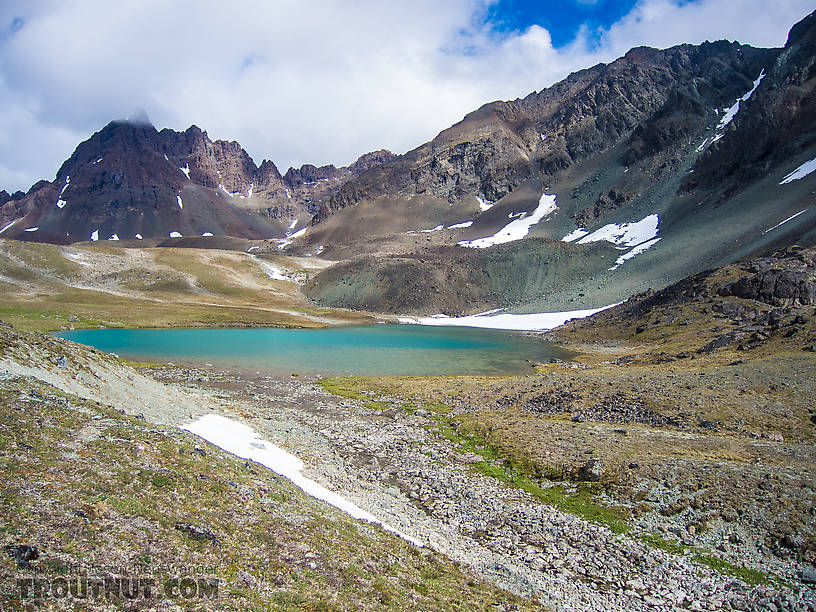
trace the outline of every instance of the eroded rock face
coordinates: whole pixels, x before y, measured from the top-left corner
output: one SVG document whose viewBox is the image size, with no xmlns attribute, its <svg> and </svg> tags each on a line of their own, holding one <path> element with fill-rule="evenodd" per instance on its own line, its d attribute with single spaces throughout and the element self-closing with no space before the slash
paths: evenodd
<svg viewBox="0 0 816 612">
<path fill-rule="evenodd" d="M 112 122 L 81 144 L 59 170 L 54 182 L 39 181 L 27 194 L 0 192 L 0 227 L 16 222 L 3 233 L 3 237 L 59 243 L 67 243 L 92 239 L 168 237 L 171 232 L 193 237 L 208 233 L 255 239 L 282 236 L 292 219 L 309 220 L 320 202 L 361 172 L 389 160 L 391 153 L 384 151 L 369 154 L 348 168 L 303 166 L 299 171 L 290 169 L 285 176 L 301 178 L 287 182 L 272 161 L 264 160 L 259 168 L 239 143 L 210 139 L 206 132 L 194 125 L 182 133 L 167 129 L 159 131 L 145 119 Z M 264 216 L 250 211 L 260 209 Z M 37 231 L 22 233 L 36 226 Z"/>
<path fill-rule="evenodd" d="M 812 249 L 805 249 L 795 246 L 784 250 L 775 252 L 771 256 L 759 258 L 751 262 L 745 270 L 746 274 L 738 279 L 719 288 L 718 292 L 719 296 L 733 296 L 757 301 L 776 306 L 816 305 L 816 252 Z"/>
<path fill-rule="evenodd" d="M 762 50 L 723 41 L 696 46 L 682 45 L 665 50 L 637 47 L 615 62 L 577 72 L 551 87 L 518 100 L 491 103 L 466 116 L 463 121 L 440 133 L 434 140 L 368 172 L 343 186 L 320 212 L 322 219 L 334 210 L 382 195 L 408 195 L 426 193 L 451 202 L 466 195 L 476 195 L 488 201 L 498 200 L 532 177 L 545 184 L 555 175 L 582 160 L 598 155 L 619 144 L 628 148 L 627 156 L 634 162 L 645 157 L 654 158 L 654 169 L 662 168 L 673 149 L 687 145 L 690 135 L 701 131 L 713 109 L 744 93 L 761 69 L 772 62 L 780 50 Z"/>
<path fill-rule="evenodd" d="M 719 295 L 731 295 L 775 305 L 809 305 L 816 304 L 816 270 L 804 271 L 795 271 L 780 269 L 772 269 L 757 274 L 748 278 L 743 278 L 722 288 Z"/>
</svg>

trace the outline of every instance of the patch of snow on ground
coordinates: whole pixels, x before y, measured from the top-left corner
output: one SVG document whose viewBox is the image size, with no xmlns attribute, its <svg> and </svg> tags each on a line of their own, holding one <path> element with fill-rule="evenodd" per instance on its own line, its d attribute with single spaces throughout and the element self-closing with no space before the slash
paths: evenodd
<svg viewBox="0 0 816 612">
<path fill-rule="evenodd" d="M 584 228 L 577 228 L 562 238 L 562 241 L 567 242 L 571 242 L 576 240 L 590 233 Z"/>
<path fill-rule="evenodd" d="M 747 101 L 757 89 L 762 79 L 766 76 L 764 69 L 763 69 L 757 79 L 753 83 L 752 89 L 736 100 L 735 104 L 726 110 L 725 115 L 720 121 L 717 127 L 718 130 L 721 130 L 732 121 L 740 109 L 741 102 Z"/>
<path fill-rule="evenodd" d="M 662 239 L 658 237 L 640 244 L 636 246 L 616 259 L 615 265 L 609 268 L 610 271 L 614 271 L 622 264 L 626 261 L 636 256 L 655 245 L 655 244 Z"/>
<path fill-rule="evenodd" d="M 98 241 L 98 236 L 99 230 L 94 230 L 91 235 L 90 238 L 91 241 Z"/>
<path fill-rule="evenodd" d="M 252 182 L 249 187 L 248 189 L 247 196 L 245 197 L 249 198 L 253 195 L 254 182 Z"/>
<path fill-rule="evenodd" d="M 211 237 L 214 235 L 210 232 L 204 232 L 203 234 L 202 232 L 202 237 Z"/>
<path fill-rule="evenodd" d="M 183 209 L 183 204 L 182 199 L 180 195 L 177 195 L 177 203 L 179 208 L 182 209 Z"/>
<path fill-rule="evenodd" d="M 284 274 L 284 270 L 274 264 L 262 260 L 256 257 L 257 262 L 267 276 L 272 280 L 291 281 L 291 279 Z"/>
<path fill-rule="evenodd" d="M 585 244 L 604 240 L 619 245 L 633 247 L 656 237 L 658 232 L 659 219 L 657 214 L 652 214 L 638 222 L 618 224 L 608 224 L 580 239 L 577 244 Z"/>
<path fill-rule="evenodd" d="M 108 240 L 113 241 L 119 241 L 119 239 L 118 235 L 114 233 L 111 236 Z"/>
<path fill-rule="evenodd" d="M 289 189 L 286 189 L 286 197 L 289 199 L 293 198 L 292 197 L 290 192 Z"/>
<path fill-rule="evenodd" d="M 67 203 L 68 202 L 62 199 L 58 199 L 57 203 L 56 204 L 57 208 L 61 209 L 64 208 Z"/>
<path fill-rule="evenodd" d="M 288 227 L 288 230 L 294 230 L 298 223 L 298 219 L 294 219 Z"/>
<path fill-rule="evenodd" d="M 253 245 L 248 248 L 246 252 L 248 253 L 259 248 L 259 246 L 255 245 Z"/>
<path fill-rule="evenodd" d="M 325 247 L 324 245 L 320 245 L 316 248 L 315 253 L 317 255 L 318 255 L 322 253 L 325 249 Z"/>
<path fill-rule="evenodd" d="M 1 230 L 0 228 L 0 234 L 1 234 L 13 226 L 18 220 L 13 220 L 2 228 Z"/>
<path fill-rule="evenodd" d="M 94 161 L 92 165 L 95 165 L 102 161 L 103 158 L 101 157 Z"/>
<path fill-rule="evenodd" d="M 551 195 L 544 193 L 540 198 L 538 206 L 532 214 L 512 221 L 493 236 L 467 241 L 459 241 L 459 245 L 471 248 L 486 248 L 492 246 L 522 239 L 529 233 L 531 227 L 539 222 L 547 216 L 555 212 L 558 208 L 556 204 L 556 195 Z"/>
<path fill-rule="evenodd" d="M 553 329 L 572 319 L 584 318 L 617 305 L 613 304 L 601 308 L 560 312 L 524 314 L 483 314 L 460 317 L 449 317 L 445 315 L 436 315 L 429 317 L 412 318 L 406 317 L 399 318 L 399 323 L 435 326 L 457 326 L 524 331 L 537 331 Z"/>
<path fill-rule="evenodd" d="M 176 231 L 173 231 L 169 233 L 169 237 L 172 238 L 181 238 L 182 236 L 182 234 Z"/>
<path fill-rule="evenodd" d="M 134 239 L 135 238 L 139 240 L 142 240 L 143 238 L 141 234 L 138 233 L 134 235 Z"/>
<path fill-rule="evenodd" d="M 780 185 L 792 182 L 801 179 L 810 174 L 816 171 L 816 157 L 806 162 L 789 174 L 779 183 Z"/>
<path fill-rule="evenodd" d="M 289 239 L 294 239 L 299 237 L 305 234 L 308 228 L 309 227 L 305 227 L 288 236 Z"/>
<path fill-rule="evenodd" d="M 430 229 L 424 229 L 420 231 L 424 233 L 429 233 L 439 231 L 445 228 L 444 227 L 443 225 L 439 225 L 435 227 Z"/>
<path fill-rule="evenodd" d="M 488 210 L 493 206 L 493 202 L 488 202 L 478 196 L 476 196 L 480 209 L 483 212 Z"/>
<path fill-rule="evenodd" d="M 179 168 L 181 172 L 185 174 L 187 180 L 190 180 L 190 173 L 189 164 L 185 164 L 185 168 Z"/>
<path fill-rule="evenodd" d="M 454 229 L 465 228 L 470 227 L 473 223 L 473 221 L 468 221 L 460 223 L 459 223 L 449 226 L 448 225 L 448 229 Z"/>
<path fill-rule="evenodd" d="M 168 161 L 169 161 L 169 159 L 167 155 L 168 154 L 164 154 L 164 159 Z"/>
<path fill-rule="evenodd" d="M 27 232 L 34 232 L 39 230 L 38 226 L 36 226 L 34 227 L 29 228 L 23 231 Z"/>
<path fill-rule="evenodd" d="M 261 464 L 289 480 L 306 493 L 335 507 L 357 519 L 374 523 L 408 541 L 418 546 L 422 546 L 421 542 L 396 529 L 334 492 L 303 475 L 304 464 L 300 459 L 268 441 L 261 439 L 251 427 L 215 414 L 208 414 L 181 428 L 238 457 Z"/>
<path fill-rule="evenodd" d="M 806 212 L 807 212 L 808 208 L 807 208 L 791 216 L 777 224 L 769 228 L 763 232 L 763 235 L 777 228 L 791 220 Z"/>
</svg>

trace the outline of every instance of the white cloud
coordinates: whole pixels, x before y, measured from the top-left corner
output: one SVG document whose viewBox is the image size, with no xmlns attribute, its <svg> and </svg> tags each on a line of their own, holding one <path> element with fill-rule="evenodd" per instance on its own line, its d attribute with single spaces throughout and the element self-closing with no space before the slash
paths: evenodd
<svg viewBox="0 0 816 612">
<path fill-rule="evenodd" d="M 303 163 L 348 163 L 366 151 L 386 147 L 400 153 L 420 144 L 487 101 L 521 96 L 549 85 L 573 70 L 616 57 L 635 44 L 665 45 L 725 37 L 762 45 L 781 45 L 790 26 L 810 10 L 809 1 L 781 0 L 770 10 L 764 0 L 701 0 L 680 6 L 670 0 L 644 0 L 622 21 L 601 34 L 584 31 L 569 48 L 553 49 L 548 31 L 536 25 L 520 33 L 498 35 L 481 21 L 491 0 L 418 0 L 403 2 L 317 0 L 307 3 L 290 0 L 268 2 L 201 0 L 193 4 L 158 0 L 60 2 L 5 0 L 0 8 L 0 189 L 27 188 L 34 180 L 51 177 L 76 144 L 113 118 L 125 117 L 143 107 L 157 126 L 184 129 L 194 122 L 214 137 L 239 141 L 257 161 L 269 157 L 282 168 Z M 9 27 L 15 18 L 23 18 L 23 26 Z"/>
</svg>

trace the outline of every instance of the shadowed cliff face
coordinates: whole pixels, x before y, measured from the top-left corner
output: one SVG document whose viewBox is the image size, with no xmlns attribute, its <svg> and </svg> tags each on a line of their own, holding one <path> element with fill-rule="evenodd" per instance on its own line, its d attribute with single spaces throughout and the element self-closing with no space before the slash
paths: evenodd
<svg viewBox="0 0 816 612">
<path fill-rule="evenodd" d="M 694 175 L 683 185 L 686 190 L 707 195 L 710 191 L 715 199 L 725 199 L 784 163 L 789 162 L 816 144 L 816 11 L 792 28 L 785 47 L 768 67 L 765 76 L 753 96 L 742 105 L 739 112 L 728 126 L 726 136 L 709 148 L 696 164 Z"/>
</svg>

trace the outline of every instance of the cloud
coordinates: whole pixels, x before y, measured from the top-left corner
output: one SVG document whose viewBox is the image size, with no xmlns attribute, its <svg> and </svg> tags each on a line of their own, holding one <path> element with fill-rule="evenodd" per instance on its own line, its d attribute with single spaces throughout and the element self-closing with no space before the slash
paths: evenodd
<svg viewBox="0 0 816 612">
<path fill-rule="evenodd" d="M 214 137 L 240 141 L 257 162 L 269 157 L 282 168 L 303 163 L 348 163 L 366 151 L 385 147 L 401 153 L 427 140 L 485 102 L 522 96 L 551 84 L 573 70 L 616 57 L 637 44 L 664 46 L 678 42 L 727 37 L 757 44 L 781 45 L 790 26 L 810 10 L 806 1 L 780 0 L 770 12 L 763 0 L 642 1 L 621 22 L 602 32 L 583 31 L 572 45 L 554 50 L 548 30 L 534 25 L 521 32 L 499 33 L 484 21 L 493 0 L 416 0 L 405 2 L 314 0 L 308 3 L 291 0 L 269 2 L 201 0 L 193 4 L 160 0 L 88 0 L 72 3 L 49 0 L 6 0 L 0 8 L 0 94 L 4 112 L 0 114 L 0 189 L 26 188 L 38 178 L 51 177 L 79 142 L 113 118 L 126 117 L 143 107 L 157 126 L 184 129 L 194 122 Z"/>
</svg>

